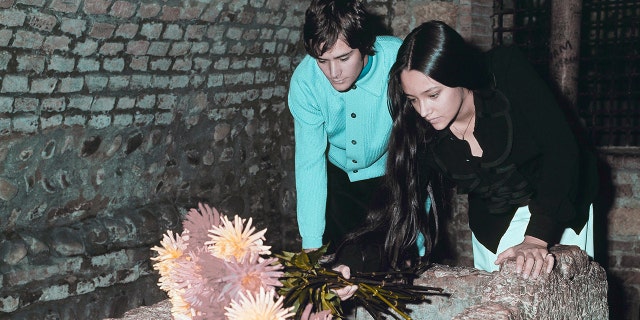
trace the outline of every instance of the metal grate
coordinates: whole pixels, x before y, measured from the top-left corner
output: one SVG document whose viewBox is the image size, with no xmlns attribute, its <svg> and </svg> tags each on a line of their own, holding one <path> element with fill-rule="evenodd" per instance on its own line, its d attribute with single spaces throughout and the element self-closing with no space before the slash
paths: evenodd
<svg viewBox="0 0 640 320">
<path fill-rule="evenodd" d="M 549 79 L 549 48 L 551 9 L 551 0 L 495 0 L 494 7 L 493 45 L 515 45 L 520 48 L 537 70 L 545 79 Z"/>
<path fill-rule="evenodd" d="M 640 30 L 640 1 L 584 0 L 583 5 L 583 13 L 579 89 L 579 115 L 584 121 L 592 135 L 593 141 L 600 146 L 640 146 Z"/>
<path fill-rule="evenodd" d="M 598 146 L 640 146 L 640 51 L 640 0 L 630 1 L 602 0 L 583 0 L 580 54 L 580 69 L 578 94 L 577 113 L 582 123 L 594 144 Z M 523 49 L 534 66 L 543 77 L 549 79 L 549 56 L 548 49 L 551 26 L 551 0 L 494 0 L 494 33 L 493 45 L 516 45 Z"/>
</svg>

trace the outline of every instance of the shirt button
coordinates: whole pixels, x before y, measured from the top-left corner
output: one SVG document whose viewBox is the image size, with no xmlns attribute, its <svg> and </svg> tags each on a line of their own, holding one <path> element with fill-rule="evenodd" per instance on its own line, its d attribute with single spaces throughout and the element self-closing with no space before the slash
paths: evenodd
<svg viewBox="0 0 640 320">
<path fill-rule="evenodd" d="M 352 163 L 357 163 L 357 160 L 353 159 L 355 160 L 352 160 Z"/>
<path fill-rule="evenodd" d="M 353 170 L 353 173 L 358 173 L 358 170 Z"/>
<path fill-rule="evenodd" d="M 351 140 L 351 142 L 354 146 L 355 145 L 357 144 L 356 140 Z"/>
<path fill-rule="evenodd" d="M 351 118 L 356 118 L 356 114 L 355 113 L 351 113 Z"/>
</svg>

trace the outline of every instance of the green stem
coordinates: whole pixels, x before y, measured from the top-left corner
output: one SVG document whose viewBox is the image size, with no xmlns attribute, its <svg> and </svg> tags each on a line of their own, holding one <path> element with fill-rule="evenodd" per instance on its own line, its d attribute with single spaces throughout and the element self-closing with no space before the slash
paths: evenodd
<svg viewBox="0 0 640 320">
<path fill-rule="evenodd" d="M 394 304 L 389 301 L 383 296 L 378 293 L 378 289 L 372 287 L 366 284 L 362 284 L 364 288 L 371 291 L 372 292 L 374 296 L 376 296 L 388 306 L 398 313 L 402 317 L 407 320 L 411 320 L 411 319 L 408 315 L 397 308 Z"/>
</svg>

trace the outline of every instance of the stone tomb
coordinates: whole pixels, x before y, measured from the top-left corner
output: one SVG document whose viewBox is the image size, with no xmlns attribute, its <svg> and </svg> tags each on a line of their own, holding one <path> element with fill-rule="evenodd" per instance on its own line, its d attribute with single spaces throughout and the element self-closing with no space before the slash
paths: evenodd
<svg viewBox="0 0 640 320">
<path fill-rule="evenodd" d="M 556 265 L 551 274 L 545 274 L 534 280 L 525 280 L 515 275 L 515 261 L 508 261 L 503 264 L 500 271 L 491 273 L 467 267 L 452 267 L 444 265 L 436 265 L 425 272 L 416 284 L 443 288 L 449 296 L 433 296 L 430 302 L 412 306 L 412 319 L 447 320 L 488 320 L 563 319 L 590 319 L 599 320 L 608 319 L 607 290 L 606 273 L 600 265 L 590 260 L 585 252 L 574 246 L 559 246 L 552 247 L 551 251 L 556 257 Z M 171 305 L 167 299 L 155 305 L 138 308 L 125 313 L 124 320 L 171 320 L 170 311 Z M 355 320 L 367 320 L 372 319 L 366 311 L 358 310 Z"/>
</svg>

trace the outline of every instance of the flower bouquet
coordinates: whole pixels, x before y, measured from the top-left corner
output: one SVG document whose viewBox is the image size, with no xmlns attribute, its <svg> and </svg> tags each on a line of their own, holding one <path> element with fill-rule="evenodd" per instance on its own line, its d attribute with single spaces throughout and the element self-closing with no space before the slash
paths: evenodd
<svg viewBox="0 0 640 320">
<path fill-rule="evenodd" d="M 393 314 L 409 320 L 406 304 L 426 301 L 429 294 L 441 294 L 442 289 L 420 286 L 415 286 L 404 280 L 421 274 L 423 265 L 405 272 L 359 273 L 347 279 L 339 272 L 322 266 L 320 261 L 327 247 L 311 252 L 271 254 L 270 247 L 264 245 L 266 229 L 258 232 L 252 226 L 252 219 L 242 219 L 236 215 L 232 220 L 206 204 L 199 203 L 199 209 L 191 208 L 183 222 L 183 231 L 180 235 L 168 230 L 160 242 L 161 246 L 150 248 L 158 254 L 152 258 L 155 268 L 160 274 L 158 286 L 167 293 L 172 305 L 171 312 L 174 319 L 284 320 L 289 319 L 321 320 L 344 317 L 341 302 L 335 290 L 350 285 L 358 286 L 352 299 L 377 319 L 383 314 Z"/>
</svg>

